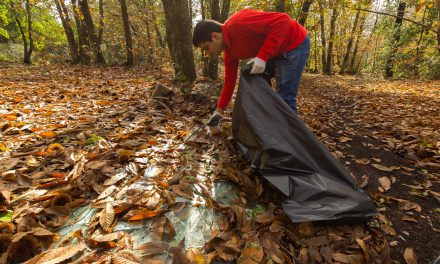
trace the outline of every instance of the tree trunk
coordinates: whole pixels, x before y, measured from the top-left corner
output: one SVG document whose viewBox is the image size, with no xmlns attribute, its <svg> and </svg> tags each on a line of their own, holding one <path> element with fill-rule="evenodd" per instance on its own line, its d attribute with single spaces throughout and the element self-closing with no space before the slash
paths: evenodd
<svg viewBox="0 0 440 264">
<path fill-rule="evenodd" d="M 104 15 L 103 0 L 99 0 L 99 25 L 98 38 L 97 42 L 98 40 L 99 45 L 101 45 L 103 39 L 104 23 Z"/>
<path fill-rule="evenodd" d="M 406 4 L 405 2 L 400 2 L 398 6 L 397 13 L 397 17 L 395 21 L 393 37 L 390 51 L 388 55 L 385 67 L 385 77 L 388 78 L 392 78 L 394 73 L 393 70 L 395 56 L 397 51 L 398 43 L 400 40 L 401 26 L 403 21 L 403 17 L 405 12 Z"/>
<path fill-rule="evenodd" d="M 73 31 L 70 25 L 70 19 L 68 13 L 65 13 L 61 5 L 59 0 L 54 0 L 55 4 L 61 20 L 66 36 L 67 41 L 68 43 L 70 54 L 71 59 L 73 63 L 79 63 L 79 59 L 78 48 Z M 62 0 L 62 1 L 64 5 L 64 1 Z"/>
<path fill-rule="evenodd" d="M 440 56 L 440 0 L 437 0 L 437 15 L 438 19 L 437 26 L 437 46 L 439 54 Z"/>
<path fill-rule="evenodd" d="M 321 58 L 323 74 L 326 69 L 327 69 L 326 58 L 326 44 L 325 31 L 324 10 L 322 0 L 318 0 L 320 17 L 320 23 L 321 43 Z"/>
<path fill-rule="evenodd" d="M 361 18 L 359 30 L 357 32 L 356 40 L 352 56 L 351 57 L 350 64 L 349 68 L 351 73 L 355 73 L 358 72 L 354 69 L 354 65 L 356 57 L 358 50 L 360 40 L 362 36 L 362 34 L 366 19 L 366 15 L 363 15 Z M 375 28 L 372 29 L 375 30 Z"/>
<path fill-rule="evenodd" d="M 347 65 L 351 51 L 351 50 L 356 32 L 357 27 L 359 20 L 360 14 L 360 10 L 358 9 L 356 13 L 355 18 L 351 32 L 348 42 L 347 47 L 343 60 L 340 71 L 339 73 L 342 74 L 344 73 L 346 65 Z"/>
<path fill-rule="evenodd" d="M 79 59 L 81 63 L 86 64 L 90 64 L 90 56 L 88 55 L 88 51 L 90 47 L 88 38 L 84 28 L 85 28 L 80 18 L 81 17 L 78 11 L 76 0 L 71 0 L 72 7 L 73 13 L 74 18 L 77 30 L 78 38 L 78 47 Z M 64 5 L 63 1 L 60 1 L 60 2 L 62 6 Z"/>
<path fill-rule="evenodd" d="M 25 0 L 25 7 L 27 16 L 28 32 L 29 47 L 28 48 L 26 53 L 25 51 L 24 59 L 24 63 L 29 64 L 31 64 L 31 57 L 34 47 L 33 39 L 32 34 L 32 25 L 31 12 L 29 0 Z"/>
<path fill-rule="evenodd" d="M 206 19 L 205 18 L 205 11 L 206 13 L 205 9 L 204 0 L 200 0 L 200 4 L 201 12 L 202 20 Z"/>
<path fill-rule="evenodd" d="M 286 5 L 285 0 L 277 0 L 275 7 L 275 10 L 278 12 L 286 12 Z"/>
<path fill-rule="evenodd" d="M 97 34 L 96 36 L 95 28 L 92 17 L 91 16 L 90 11 L 87 0 L 79 0 L 80 11 L 82 16 L 80 17 L 83 19 L 85 26 L 85 30 L 87 33 L 88 37 L 92 43 L 92 46 L 95 57 L 95 63 L 98 64 L 105 64 L 105 60 L 100 46 L 99 40 Z"/>
<path fill-rule="evenodd" d="M 314 0 L 305 0 L 302 5 L 298 20 L 299 23 L 304 26 L 306 22 L 308 15 L 309 10 L 311 5 L 313 1 Z"/>
<path fill-rule="evenodd" d="M 212 79 L 212 80 L 216 80 L 218 77 L 218 57 L 206 57 L 204 60 L 204 64 L 203 75 Z M 220 21 L 220 13 L 219 0 L 210 0 L 210 13 L 211 19 L 216 21 Z"/>
<path fill-rule="evenodd" d="M 132 66 L 134 65 L 133 58 L 133 49 L 132 38 L 130 28 L 128 13 L 127 9 L 126 0 L 119 0 L 121 7 L 121 11 L 123 23 L 125 38 L 126 48 L 127 58 L 126 65 L 128 66 Z"/>
<path fill-rule="evenodd" d="M 191 31 L 188 6 L 187 1 L 177 0 L 162 0 L 166 22 L 167 40 L 173 63 L 176 75 L 178 78 L 182 73 L 185 78 L 191 81 L 196 80 L 196 74 L 194 62 L 193 47 L 192 48 Z"/>
<path fill-rule="evenodd" d="M 150 3 L 150 7 L 152 11 L 151 13 L 153 22 L 154 23 L 154 27 L 156 34 L 157 39 L 161 48 L 165 48 L 165 44 L 162 36 L 161 35 L 157 22 L 156 15 L 154 9 L 154 4 L 153 0 L 150 0 L 149 3 Z"/>
<path fill-rule="evenodd" d="M 229 16 L 230 6 L 230 1 L 232 0 L 223 0 L 220 14 L 220 18 L 219 22 L 222 23 L 223 23 L 227 20 Z"/>
<path fill-rule="evenodd" d="M 25 64 L 25 57 L 28 51 L 28 42 L 24 29 L 18 16 L 18 12 L 15 9 L 15 7 L 13 2 L 12 0 L 9 2 L 11 7 L 11 12 L 13 15 L 18 28 L 19 28 L 20 33 L 23 43 L 23 60 Z"/>
<path fill-rule="evenodd" d="M 425 31 L 425 28 L 421 28 L 421 30 L 419 38 L 417 42 L 416 55 L 416 61 L 420 60 L 419 59 L 420 51 L 420 44 L 423 38 L 423 35 Z M 421 23 L 424 23 L 425 19 L 425 17 L 427 8 L 425 5 L 424 9 Z"/>
<path fill-rule="evenodd" d="M 331 19 L 330 24 L 330 33 L 328 46 L 327 51 L 326 66 L 324 70 L 325 75 L 326 74 L 332 74 L 333 58 L 333 47 L 335 31 L 335 27 L 337 16 L 338 16 L 337 3 L 335 2 L 333 7 Z"/>
</svg>

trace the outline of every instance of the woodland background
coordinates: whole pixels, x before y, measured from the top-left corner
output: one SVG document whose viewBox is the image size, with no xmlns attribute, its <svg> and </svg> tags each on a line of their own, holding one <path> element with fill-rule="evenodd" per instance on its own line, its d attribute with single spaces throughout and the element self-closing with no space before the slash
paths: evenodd
<svg viewBox="0 0 440 264">
<path fill-rule="evenodd" d="M 191 27 L 202 18 L 213 19 L 223 22 L 233 13 L 244 8 L 254 8 L 269 11 L 286 12 L 306 27 L 312 42 L 310 61 L 307 67 L 308 72 L 365 74 L 399 78 L 440 78 L 440 0 L 375 0 L 344 1 L 326 0 L 209 0 L 131 0 L 3 0 L 0 4 L 0 61 L 6 62 L 43 63 L 66 62 L 85 64 L 125 65 L 144 65 L 159 68 L 171 61 L 178 79 L 194 80 L 196 76 L 195 66 L 202 66 L 204 75 L 214 79 L 218 78 L 217 61 L 204 58 L 200 52 L 193 50 L 191 43 Z"/>
</svg>

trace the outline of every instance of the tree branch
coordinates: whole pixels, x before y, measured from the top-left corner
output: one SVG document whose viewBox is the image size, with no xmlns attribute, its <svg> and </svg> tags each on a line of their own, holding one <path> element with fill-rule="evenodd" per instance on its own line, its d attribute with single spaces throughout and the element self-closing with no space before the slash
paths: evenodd
<svg viewBox="0 0 440 264">
<path fill-rule="evenodd" d="M 401 17 L 398 18 L 400 18 L 403 20 L 414 23 L 415 24 L 420 26 L 437 34 L 440 34 L 438 31 L 433 29 L 427 25 L 425 25 L 421 23 L 407 18 Z M 384 15 L 393 17 L 397 18 L 399 17 L 396 15 L 395 15 L 387 13 L 375 11 L 370 10 L 366 9 L 358 8 L 353 10 L 358 10 L 372 13 Z"/>
</svg>

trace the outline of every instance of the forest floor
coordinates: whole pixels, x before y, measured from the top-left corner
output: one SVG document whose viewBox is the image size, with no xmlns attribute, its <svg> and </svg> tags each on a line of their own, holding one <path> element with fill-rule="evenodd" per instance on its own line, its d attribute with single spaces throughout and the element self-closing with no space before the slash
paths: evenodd
<svg viewBox="0 0 440 264">
<path fill-rule="evenodd" d="M 181 94 L 190 86 L 173 82 L 171 72 L 122 67 L 36 66 L 1 65 L 0 73 L 0 263 L 71 263 L 162 263 L 166 262 L 181 263 L 344 263 L 431 263 L 440 253 L 440 81 L 397 80 L 387 81 L 359 76 L 328 76 L 304 74 L 299 97 L 300 116 L 314 133 L 346 167 L 375 202 L 380 213 L 366 225 L 329 225 L 309 223 L 292 224 L 281 208 L 282 194 L 249 168 L 249 164 L 239 155 L 232 137 L 229 115 L 218 129 L 208 130 L 203 125 L 215 107 L 219 84 L 200 79 L 196 83 L 191 94 Z M 159 84 L 163 84 L 175 91 L 171 94 Z"/>
</svg>

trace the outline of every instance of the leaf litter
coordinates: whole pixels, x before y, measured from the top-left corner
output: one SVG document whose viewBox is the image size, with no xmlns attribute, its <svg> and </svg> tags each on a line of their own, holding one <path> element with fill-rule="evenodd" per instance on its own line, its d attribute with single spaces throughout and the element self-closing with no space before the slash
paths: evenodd
<svg viewBox="0 0 440 264">
<path fill-rule="evenodd" d="M 46 68 L 55 76 L 63 76 L 63 80 L 40 74 L 40 67 L 31 68 L 32 76 L 9 67 L 1 70 L 3 76 L 20 75 L 24 81 L 10 79 L 0 82 L 1 124 L 1 180 L 0 212 L 3 216 L 1 258 L 1 262 L 60 263 L 69 260 L 84 263 L 164 263 L 172 261 L 176 263 L 209 263 L 216 260 L 256 263 L 266 262 L 289 263 L 391 263 L 391 254 L 387 235 L 396 235 L 391 222 L 384 217 L 378 225 L 327 226 L 308 223 L 292 224 L 281 208 L 282 196 L 269 191 L 272 187 L 258 177 L 237 154 L 231 137 L 228 116 L 218 131 L 201 128 L 215 102 L 196 93 L 206 93 L 206 87 L 212 87 L 211 83 L 201 79 L 197 81 L 192 94 L 184 95 L 179 92 L 179 84 L 175 84 L 161 72 L 153 71 L 147 73 L 161 81 L 151 82 L 144 78 L 145 71 L 76 67 Z M 407 149 L 409 153 L 427 156 L 416 164 L 430 166 L 437 163 L 438 144 L 429 143 L 431 134 L 425 129 L 426 143 L 416 146 L 414 133 L 407 133 L 401 146 L 397 140 L 387 140 L 390 147 Z M 353 130 L 348 129 L 332 141 L 328 134 L 321 134 L 323 142 L 335 153 L 337 144 L 353 144 L 356 140 Z M 402 167 L 379 164 L 381 160 L 374 157 L 353 157 L 353 162 L 393 174 Z M 399 198 L 389 198 L 381 194 L 380 199 L 397 202 L 401 210 L 421 212 L 421 205 Z M 384 192 L 394 188 L 390 178 L 383 176 L 379 181 Z M 405 250 L 405 260 L 412 262 L 416 259 L 413 251 Z M 403 221 L 414 222 L 415 218 L 405 215 Z M 320 120 L 308 120 L 311 129 Z M 429 185 L 426 190 L 434 193 L 438 193 Z M 19 254 L 26 247 L 28 254 Z M 366 184 L 371 176 L 365 176 Z"/>
</svg>

